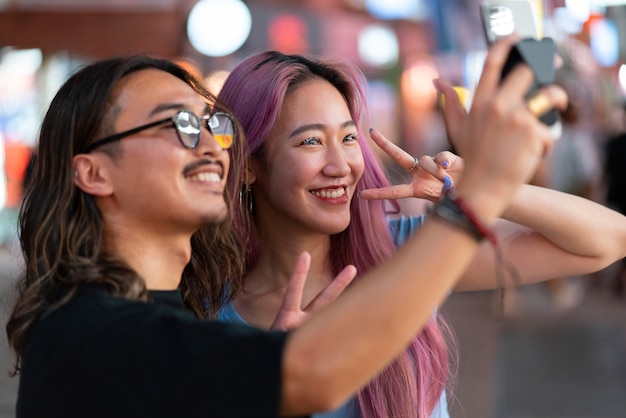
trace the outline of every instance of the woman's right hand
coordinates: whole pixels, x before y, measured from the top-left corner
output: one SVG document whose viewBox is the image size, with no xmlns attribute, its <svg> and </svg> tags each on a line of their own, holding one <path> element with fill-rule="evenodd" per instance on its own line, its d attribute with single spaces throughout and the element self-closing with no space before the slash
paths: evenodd
<svg viewBox="0 0 626 418">
<path fill-rule="evenodd" d="M 449 134 L 454 140 L 455 147 L 464 160 L 464 174 L 456 186 L 457 194 L 462 197 L 485 222 L 490 224 L 502 213 L 520 185 L 530 180 L 543 157 L 547 154 L 553 143 L 550 129 L 540 121 L 528 108 L 525 96 L 533 81 L 533 71 L 526 65 L 517 65 L 501 84 L 499 75 L 511 48 L 518 38 L 511 36 L 500 40 L 492 46 L 486 59 L 482 75 L 476 89 L 469 115 L 464 112 L 451 85 L 440 80 L 435 80 L 435 85 L 445 97 L 443 112 Z M 540 90 L 539 94 L 545 95 L 551 107 L 564 108 L 567 103 L 567 94 L 559 86 L 551 85 Z"/>
<path fill-rule="evenodd" d="M 463 159 L 449 151 L 442 151 L 433 157 L 424 154 L 418 159 L 396 145 L 377 130 L 370 129 L 370 139 L 393 160 L 413 175 L 412 181 L 408 184 L 398 184 L 379 188 L 362 190 L 359 195 L 362 199 L 399 199 L 413 197 L 438 202 L 442 194 L 452 187 L 462 174 L 463 168 Z"/>
</svg>

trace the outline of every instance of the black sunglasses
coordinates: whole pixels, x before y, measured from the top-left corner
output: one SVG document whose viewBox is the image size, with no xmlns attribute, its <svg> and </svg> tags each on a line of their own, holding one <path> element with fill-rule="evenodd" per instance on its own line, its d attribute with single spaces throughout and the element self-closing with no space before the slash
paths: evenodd
<svg viewBox="0 0 626 418">
<path fill-rule="evenodd" d="M 135 134 L 141 131 L 167 123 L 172 123 L 176 129 L 178 138 L 183 146 L 190 149 L 196 148 L 200 140 L 201 124 L 204 120 L 207 128 L 223 149 L 228 149 L 233 143 L 235 136 L 235 125 L 232 117 L 228 113 L 222 112 L 216 112 L 210 115 L 199 117 L 192 112 L 185 110 L 181 110 L 171 117 L 153 122 L 119 133 L 104 138 L 93 143 L 88 147 L 86 152 L 90 152 L 101 146 Z"/>
</svg>

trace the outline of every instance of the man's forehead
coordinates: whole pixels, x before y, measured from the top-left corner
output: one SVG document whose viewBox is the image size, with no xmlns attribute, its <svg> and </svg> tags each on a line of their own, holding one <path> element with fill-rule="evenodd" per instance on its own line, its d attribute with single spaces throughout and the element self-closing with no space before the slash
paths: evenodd
<svg viewBox="0 0 626 418">
<path fill-rule="evenodd" d="M 165 71 L 154 69 L 145 69 L 128 75 L 118 83 L 112 97 L 114 105 L 122 112 L 138 112 L 142 114 L 148 114 L 160 108 L 166 108 L 168 104 L 180 104 L 180 108 L 188 108 L 193 111 L 204 110 L 207 103 L 203 97 L 184 81 Z"/>
</svg>

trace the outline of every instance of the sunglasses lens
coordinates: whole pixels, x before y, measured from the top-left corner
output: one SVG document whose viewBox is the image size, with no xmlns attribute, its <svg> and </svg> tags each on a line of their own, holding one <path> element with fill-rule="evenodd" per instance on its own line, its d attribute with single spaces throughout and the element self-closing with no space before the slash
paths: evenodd
<svg viewBox="0 0 626 418">
<path fill-rule="evenodd" d="M 208 122 L 208 126 L 213 136 L 223 149 L 228 149 L 233 143 L 235 135 L 235 131 L 234 122 L 228 114 L 222 113 L 216 113 L 209 118 Z"/>
<path fill-rule="evenodd" d="M 200 130 L 200 122 L 197 116 L 190 112 L 182 111 L 176 115 L 174 122 L 181 141 L 187 148 L 195 148 L 199 142 Z"/>
</svg>

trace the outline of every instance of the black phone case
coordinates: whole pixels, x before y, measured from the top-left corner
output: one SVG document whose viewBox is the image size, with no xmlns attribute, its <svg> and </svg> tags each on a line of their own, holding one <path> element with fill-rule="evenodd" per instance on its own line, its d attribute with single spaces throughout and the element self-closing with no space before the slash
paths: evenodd
<svg viewBox="0 0 626 418">
<path fill-rule="evenodd" d="M 512 69 L 519 63 L 526 63 L 532 70 L 535 76 L 534 82 L 527 94 L 527 98 L 533 95 L 536 91 L 542 87 L 553 83 L 555 76 L 554 57 L 556 53 L 556 45 L 552 38 L 543 38 L 539 40 L 530 38 L 526 38 L 518 42 L 511 50 L 502 71 L 501 80 L 503 80 Z M 557 109 L 552 109 L 539 118 L 541 121 L 550 126 L 557 122 L 559 117 Z"/>
</svg>

